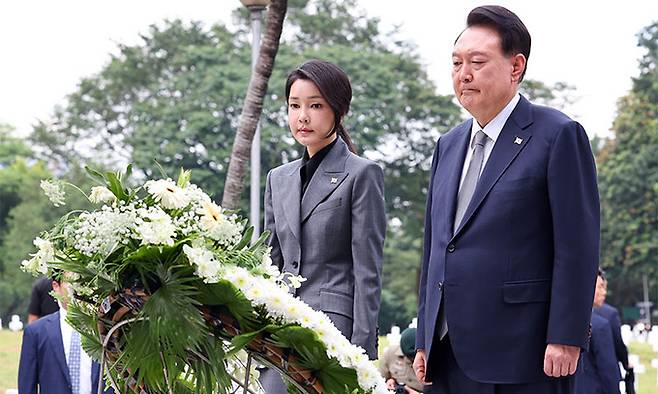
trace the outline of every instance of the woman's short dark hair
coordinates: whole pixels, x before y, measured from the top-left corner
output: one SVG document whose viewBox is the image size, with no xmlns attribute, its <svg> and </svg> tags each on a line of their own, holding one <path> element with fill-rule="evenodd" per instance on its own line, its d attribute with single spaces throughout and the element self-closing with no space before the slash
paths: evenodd
<svg viewBox="0 0 658 394">
<path fill-rule="evenodd" d="M 304 63 L 288 75 L 285 87 L 285 92 L 286 102 L 288 102 L 291 88 L 294 82 L 301 79 L 312 81 L 316 86 L 335 114 L 334 125 L 331 133 L 335 133 L 343 139 L 352 153 L 356 153 L 356 149 L 347 131 L 342 124 L 342 119 L 349 111 L 350 104 L 352 97 L 352 88 L 347 74 L 338 66 L 332 63 L 325 61 L 314 59 Z"/>
<path fill-rule="evenodd" d="M 530 55 L 531 43 L 531 37 L 525 25 L 516 14 L 506 8 L 501 6 L 490 5 L 475 8 L 470 12 L 467 18 L 467 27 L 480 26 L 486 26 L 496 30 L 500 37 L 502 50 L 505 55 L 510 56 L 520 53 L 524 55 L 526 59 L 526 66 L 521 76 L 521 82 L 527 69 L 527 61 Z"/>
</svg>

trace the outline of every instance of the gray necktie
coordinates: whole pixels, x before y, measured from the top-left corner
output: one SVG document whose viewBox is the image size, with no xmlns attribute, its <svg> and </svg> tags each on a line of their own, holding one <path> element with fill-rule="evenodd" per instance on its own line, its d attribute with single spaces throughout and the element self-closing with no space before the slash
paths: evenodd
<svg viewBox="0 0 658 394">
<path fill-rule="evenodd" d="M 486 142 L 487 136 L 481 129 L 475 135 L 472 143 L 473 153 L 463 182 L 458 194 L 458 200 L 457 207 L 453 229 L 453 233 L 457 230 L 462 220 L 466 210 L 469 204 L 475 189 L 479 178 L 483 162 L 484 154 L 484 147 Z"/>
</svg>

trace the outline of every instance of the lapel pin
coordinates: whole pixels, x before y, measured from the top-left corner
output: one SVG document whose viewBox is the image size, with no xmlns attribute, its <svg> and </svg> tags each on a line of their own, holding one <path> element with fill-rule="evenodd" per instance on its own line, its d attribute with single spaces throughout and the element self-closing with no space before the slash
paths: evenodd
<svg viewBox="0 0 658 394">
<path fill-rule="evenodd" d="M 335 184 L 337 183 L 338 179 L 336 177 L 332 177 L 330 180 L 330 183 Z"/>
<path fill-rule="evenodd" d="M 523 141 L 524 140 L 518 137 L 517 136 L 514 142 L 515 144 L 520 145 Z"/>
</svg>

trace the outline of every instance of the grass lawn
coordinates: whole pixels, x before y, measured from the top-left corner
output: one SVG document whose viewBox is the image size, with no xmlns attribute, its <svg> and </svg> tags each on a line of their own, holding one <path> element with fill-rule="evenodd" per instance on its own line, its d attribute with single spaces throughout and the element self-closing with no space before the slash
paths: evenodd
<svg viewBox="0 0 658 394">
<path fill-rule="evenodd" d="M 637 342 L 631 342 L 629 348 L 629 353 L 640 356 L 640 363 L 644 365 L 646 369 L 645 374 L 635 374 L 638 390 L 637 394 L 652 394 L 658 392 L 657 380 L 656 376 L 657 370 L 651 366 L 651 359 L 658 358 L 658 354 L 654 352 L 649 344 Z"/>
<path fill-rule="evenodd" d="M 4 393 L 6 389 L 17 388 L 18 365 L 19 361 L 22 332 L 12 332 L 8 330 L 0 330 L 0 393 Z"/>
</svg>

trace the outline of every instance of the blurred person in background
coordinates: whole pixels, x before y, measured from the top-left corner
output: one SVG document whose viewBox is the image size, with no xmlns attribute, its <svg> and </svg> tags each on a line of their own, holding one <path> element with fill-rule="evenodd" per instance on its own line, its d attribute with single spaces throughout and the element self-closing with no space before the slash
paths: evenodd
<svg viewBox="0 0 658 394">
<path fill-rule="evenodd" d="M 28 324 L 29 324 L 44 316 L 57 312 L 59 309 L 57 302 L 50 293 L 53 289 L 51 279 L 43 277 L 45 278 L 40 278 L 34 281 L 32 288 L 29 306 L 28 307 Z"/>
<path fill-rule="evenodd" d="M 65 280 L 65 274 L 51 280 L 53 290 L 58 296 L 59 311 L 45 316 L 28 325 L 23 334 L 18 376 L 18 389 L 20 394 L 89 394 L 96 393 L 99 382 L 100 368 L 99 364 L 92 361 L 82 348 L 80 334 L 71 327 L 66 320 L 68 304 L 72 291 L 69 285 Z M 114 393 L 110 388 L 106 393 Z"/>
<path fill-rule="evenodd" d="M 612 330 L 608 321 L 593 311 L 591 321 L 591 336 L 588 351 L 582 354 L 582 364 L 578 369 L 576 375 L 576 394 L 620 394 L 619 383 L 621 376 L 615 353 Z M 593 307 L 600 307 L 604 303 L 606 295 L 606 289 L 602 271 L 599 270 L 596 284 Z"/>
<path fill-rule="evenodd" d="M 623 341 L 621 334 L 621 323 L 618 310 L 605 302 L 607 295 L 607 279 L 603 270 L 599 270 L 599 277 L 602 278 L 603 286 L 605 290 L 603 300 L 599 305 L 595 304 L 592 312 L 604 318 L 609 322 L 612 332 L 615 353 L 617 360 L 622 366 L 625 372 L 626 372 L 624 380 L 626 385 L 626 394 L 632 394 L 636 391 L 632 387 L 634 379 L 634 374 L 632 365 L 629 364 L 627 347 Z"/>
<path fill-rule="evenodd" d="M 412 365 L 415 354 L 415 344 L 416 328 L 407 328 L 401 334 L 400 343 L 388 346 L 385 350 L 379 366 L 380 372 L 385 379 L 389 390 L 393 390 L 396 393 L 407 393 L 414 394 L 423 392 L 423 386 L 418 380 L 414 373 Z"/>
</svg>

